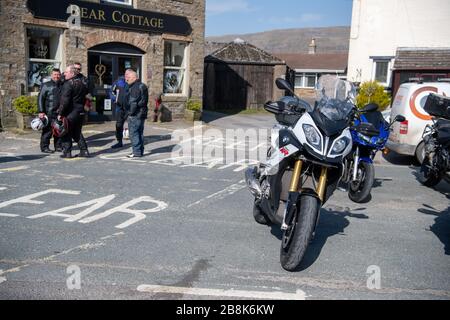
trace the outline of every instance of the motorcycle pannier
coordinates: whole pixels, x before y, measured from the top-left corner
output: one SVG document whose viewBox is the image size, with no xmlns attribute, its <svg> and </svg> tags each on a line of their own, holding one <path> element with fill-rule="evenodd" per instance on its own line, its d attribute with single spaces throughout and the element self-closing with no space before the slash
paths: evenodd
<svg viewBox="0 0 450 320">
<path fill-rule="evenodd" d="M 431 93 L 428 97 L 424 107 L 424 110 L 432 116 L 437 117 L 443 118 L 450 119 L 450 97 L 446 97 L 442 95 Z"/>
</svg>

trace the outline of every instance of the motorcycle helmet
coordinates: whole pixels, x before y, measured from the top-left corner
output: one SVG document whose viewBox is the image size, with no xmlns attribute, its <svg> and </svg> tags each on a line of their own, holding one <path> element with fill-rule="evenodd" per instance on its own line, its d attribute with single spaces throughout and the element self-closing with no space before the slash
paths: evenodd
<svg viewBox="0 0 450 320">
<path fill-rule="evenodd" d="M 49 121 L 47 116 L 44 116 L 42 119 L 38 117 L 32 120 L 31 123 L 31 128 L 36 131 L 39 131 L 46 127 L 48 125 Z"/>
<path fill-rule="evenodd" d="M 66 118 L 64 117 L 61 118 L 63 119 L 53 121 L 52 126 L 53 135 L 60 138 L 67 134 L 68 132 L 69 127 L 68 126 L 68 122 Z"/>
</svg>

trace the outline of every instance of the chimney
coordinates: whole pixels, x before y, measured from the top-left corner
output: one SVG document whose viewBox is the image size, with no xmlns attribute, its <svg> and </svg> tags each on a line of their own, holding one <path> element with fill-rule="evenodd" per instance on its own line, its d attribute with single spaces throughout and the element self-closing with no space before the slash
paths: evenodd
<svg viewBox="0 0 450 320">
<path fill-rule="evenodd" d="M 307 53 L 312 54 L 316 54 L 317 44 L 316 46 L 315 38 L 312 38 L 311 43 L 309 45 L 309 52 Z"/>
</svg>

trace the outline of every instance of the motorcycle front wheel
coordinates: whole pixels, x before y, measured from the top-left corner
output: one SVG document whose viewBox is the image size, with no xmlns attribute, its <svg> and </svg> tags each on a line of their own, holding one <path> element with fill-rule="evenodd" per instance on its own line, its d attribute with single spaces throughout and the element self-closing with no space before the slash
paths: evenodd
<svg viewBox="0 0 450 320">
<path fill-rule="evenodd" d="M 281 266 L 288 271 L 295 271 L 300 264 L 306 252 L 308 246 L 312 238 L 320 208 L 320 201 L 316 196 L 305 194 L 300 196 L 299 206 L 297 207 L 297 211 L 292 222 L 287 230 L 283 232 L 280 258 Z"/>
<path fill-rule="evenodd" d="M 372 187 L 373 187 L 374 179 L 375 172 L 373 164 L 367 162 L 361 161 L 359 164 L 358 172 L 360 172 L 358 181 L 349 181 L 349 188 L 348 196 L 353 202 L 360 203 L 366 202 L 369 199 Z"/>
<path fill-rule="evenodd" d="M 432 171 L 432 166 L 428 157 L 425 157 L 422 163 L 421 168 L 419 174 L 419 181 L 424 185 L 428 187 L 433 187 L 437 185 L 441 180 L 441 178 L 438 173 L 436 173 L 433 169 Z"/>
<path fill-rule="evenodd" d="M 253 210 L 253 216 L 255 220 L 258 224 L 266 225 L 270 225 L 271 223 L 267 216 L 262 210 L 259 205 L 257 200 L 254 201 Z"/>
</svg>

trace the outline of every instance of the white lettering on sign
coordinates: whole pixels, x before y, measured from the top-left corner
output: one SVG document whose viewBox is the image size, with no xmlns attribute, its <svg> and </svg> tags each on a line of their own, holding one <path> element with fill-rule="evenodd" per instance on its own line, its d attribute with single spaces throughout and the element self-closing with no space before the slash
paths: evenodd
<svg viewBox="0 0 450 320">
<path fill-rule="evenodd" d="M 147 196 L 145 196 L 130 201 L 122 205 L 104 212 L 85 219 L 78 221 L 81 223 L 90 223 L 107 217 L 113 214 L 118 213 L 128 213 L 135 216 L 134 217 L 119 225 L 115 228 L 123 229 L 137 222 L 146 218 L 146 213 L 153 213 L 161 211 L 167 208 L 168 206 L 165 202 L 159 201 Z M 142 202 L 146 202 L 151 203 L 155 205 L 153 208 L 144 210 L 134 209 L 130 209 L 135 205 Z"/>
<path fill-rule="evenodd" d="M 119 213 L 131 214 L 133 217 L 123 223 L 116 226 L 116 228 L 123 229 L 146 218 L 146 214 L 159 212 L 167 208 L 168 204 L 162 201 L 156 200 L 151 197 L 147 196 L 140 197 L 127 202 L 124 204 L 95 215 L 86 217 L 103 207 L 116 198 L 116 195 L 109 195 L 104 197 L 95 199 L 78 204 L 42 213 L 29 216 L 28 219 L 37 219 L 52 216 L 65 218 L 64 222 L 78 222 L 84 224 L 94 222 L 114 214 Z M 33 200 L 46 194 L 53 193 L 73 195 L 80 195 L 81 191 L 72 191 L 64 190 L 51 189 L 0 203 L 1 208 L 17 203 L 34 204 L 44 204 L 45 201 Z M 132 207 L 140 203 L 151 203 L 153 206 L 147 209 L 133 209 Z M 16 214 L 0 213 L 0 217 L 21 217 Z M 73 214 L 66 213 L 81 208 L 87 208 L 80 212 Z"/>
</svg>

